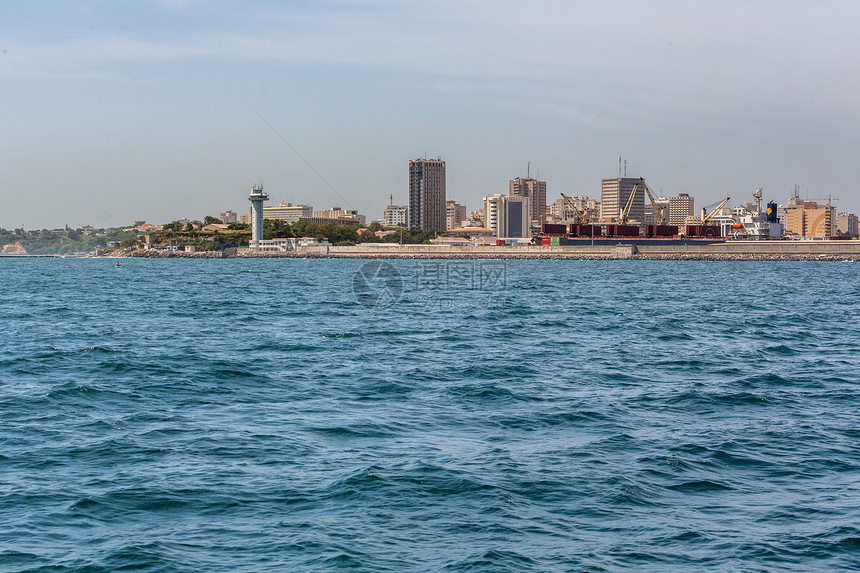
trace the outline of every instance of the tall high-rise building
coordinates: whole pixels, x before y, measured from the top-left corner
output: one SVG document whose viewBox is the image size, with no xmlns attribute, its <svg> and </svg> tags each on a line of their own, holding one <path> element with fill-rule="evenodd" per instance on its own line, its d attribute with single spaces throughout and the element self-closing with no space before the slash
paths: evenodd
<svg viewBox="0 0 860 573">
<path fill-rule="evenodd" d="M 694 198 L 685 193 L 681 193 L 677 196 L 669 198 L 668 203 L 668 207 L 667 224 L 682 227 L 686 224 L 688 217 L 694 216 Z"/>
<path fill-rule="evenodd" d="M 619 178 L 602 179 L 601 200 L 601 218 L 606 223 L 617 222 L 622 211 L 625 207 L 635 186 L 639 184 L 629 212 L 627 218 L 629 222 L 643 223 L 644 217 L 645 191 L 640 182 L 640 178 L 617 177 Z"/>
<path fill-rule="evenodd" d="M 446 226 L 446 163 L 440 159 L 434 160 L 422 159 L 409 160 L 409 229 L 439 229 L 444 230 Z"/>
<path fill-rule="evenodd" d="M 526 197 L 517 197 L 498 194 L 483 198 L 485 207 L 484 222 L 484 227 L 492 231 L 495 236 L 504 238 L 508 237 L 515 238 L 528 237 L 530 233 L 530 199 Z"/>
<path fill-rule="evenodd" d="M 542 214 L 547 211 L 546 194 L 546 182 L 530 178 L 518 178 L 509 181 L 509 195 L 513 197 L 527 197 L 530 201 L 530 210 L 529 215 L 530 221 L 537 222 Z"/>
<path fill-rule="evenodd" d="M 452 200 L 446 201 L 446 229 L 448 230 L 462 227 L 464 221 L 468 220 L 468 215 L 466 206 L 458 203 Z"/>
</svg>

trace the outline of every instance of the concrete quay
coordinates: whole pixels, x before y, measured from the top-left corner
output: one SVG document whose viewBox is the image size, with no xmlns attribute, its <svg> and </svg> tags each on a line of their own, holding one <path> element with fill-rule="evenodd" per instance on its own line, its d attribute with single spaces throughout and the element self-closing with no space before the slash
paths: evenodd
<svg viewBox="0 0 860 573">
<path fill-rule="evenodd" d="M 313 245 L 286 252 L 256 252 L 243 248 L 226 252 L 214 251 L 183 252 L 177 251 L 134 250 L 130 251 L 111 250 L 100 254 L 108 256 L 119 256 L 139 258 L 311 258 L 402 259 L 494 259 L 527 260 L 617 260 L 622 259 L 645 260 L 785 261 L 800 260 L 849 260 L 860 261 L 860 240 L 847 241 L 731 241 L 722 243 L 684 244 L 637 244 L 550 246 L 466 246 L 371 244 L 348 246 Z"/>
<path fill-rule="evenodd" d="M 296 256 L 338 258 L 476 259 L 576 259 L 614 260 L 621 259 L 657 260 L 860 260 L 860 241 L 733 241 L 721 243 L 687 244 L 638 244 L 551 246 L 444 246 L 438 245 L 350 246 L 310 246 L 296 252 Z M 250 256 L 266 256 L 268 253 L 254 253 Z"/>
</svg>

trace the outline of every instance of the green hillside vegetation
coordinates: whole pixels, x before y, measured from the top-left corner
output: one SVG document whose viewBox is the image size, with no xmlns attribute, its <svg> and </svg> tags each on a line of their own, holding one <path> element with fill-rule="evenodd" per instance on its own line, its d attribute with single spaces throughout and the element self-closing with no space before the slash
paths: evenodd
<svg viewBox="0 0 860 573">
<path fill-rule="evenodd" d="M 133 231 L 117 230 L 107 232 L 103 230 L 95 230 L 90 234 L 86 234 L 78 230 L 56 230 L 26 231 L 19 229 L 12 231 L 0 228 L 0 248 L 8 244 L 20 242 L 28 254 L 59 254 L 90 253 L 114 243 L 136 239 L 137 233 Z"/>
<path fill-rule="evenodd" d="M 264 220 L 264 239 L 303 237 L 312 237 L 320 241 L 326 240 L 335 245 L 353 245 L 359 243 L 390 243 L 419 244 L 428 243 L 434 237 L 447 235 L 445 231 L 429 230 L 387 229 L 375 222 L 365 226 L 358 223 L 345 225 L 326 224 L 318 225 L 308 221 L 298 221 L 291 224 L 281 220 Z M 112 246 L 124 248 L 133 248 L 142 246 L 141 233 L 130 229 L 109 230 L 95 229 L 84 232 L 80 230 L 55 230 L 27 231 L 20 229 L 10 231 L 0 228 L 0 247 L 19 242 L 29 254 L 61 254 L 90 253 Z M 216 217 L 207 216 L 204 220 L 185 223 L 174 221 L 164 225 L 164 230 L 149 233 L 151 244 L 158 246 L 193 246 L 198 250 L 219 250 L 225 247 L 248 246 L 251 237 L 250 224 L 232 223 L 225 229 L 205 231 L 193 227 L 220 222 Z M 392 232 L 384 237 L 377 237 L 374 232 L 387 230 Z"/>
</svg>

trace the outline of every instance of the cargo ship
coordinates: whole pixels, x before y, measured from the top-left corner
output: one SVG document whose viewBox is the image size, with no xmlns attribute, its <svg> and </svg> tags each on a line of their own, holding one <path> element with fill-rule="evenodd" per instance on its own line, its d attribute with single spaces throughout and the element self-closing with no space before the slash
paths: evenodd
<svg viewBox="0 0 860 573">
<path fill-rule="evenodd" d="M 540 235 L 535 236 L 533 240 L 536 245 L 551 246 L 582 245 L 648 244 L 699 245 L 725 242 L 727 239 L 721 235 L 719 227 L 710 225 L 686 225 L 685 234 L 681 235 L 677 226 L 671 225 L 646 225 L 642 237 L 639 225 L 597 224 L 559 224 L 543 223 L 541 227 Z"/>
<path fill-rule="evenodd" d="M 699 245 L 725 242 L 720 226 L 709 224 L 713 218 L 729 201 L 728 197 L 717 205 L 710 213 L 703 207 L 700 224 L 686 225 L 682 235 L 677 225 L 666 225 L 667 205 L 660 205 L 642 177 L 639 182 L 635 184 L 624 206 L 620 211 L 616 222 L 598 223 L 593 221 L 589 210 L 581 211 L 571 198 L 562 193 L 561 196 L 581 223 L 572 224 L 550 223 L 542 222 L 539 236 L 533 238 L 534 244 L 549 246 L 580 245 L 590 244 L 597 245 L 632 244 L 670 244 L 677 245 L 692 244 Z M 649 225 L 627 224 L 630 210 L 640 186 L 647 195 L 658 223 Z"/>
</svg>

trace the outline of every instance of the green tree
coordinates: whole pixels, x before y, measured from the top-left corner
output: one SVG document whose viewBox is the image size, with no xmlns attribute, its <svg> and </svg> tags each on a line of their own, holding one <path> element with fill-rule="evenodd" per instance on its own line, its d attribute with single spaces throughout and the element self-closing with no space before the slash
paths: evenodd
<svg viewBox="0 0 860 573">
<path fill-rule="evenodd" d="M 220 218 L 208 215 L 204 217 L 203 224 L 205 226 L 207 226 L 211 224 L 219 224 L 222 222 Z"/>
<path fill-rule="evenodd" d="M 289 238 L 295 236 L 291 228 L 290 224 L 286 221 L 278 219 L 264 219 L 263 224 L 263 236 L 264 240 L 269 240 L 277 238 Z"/>
</svg>

